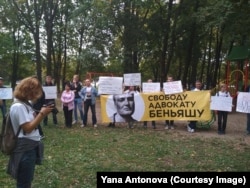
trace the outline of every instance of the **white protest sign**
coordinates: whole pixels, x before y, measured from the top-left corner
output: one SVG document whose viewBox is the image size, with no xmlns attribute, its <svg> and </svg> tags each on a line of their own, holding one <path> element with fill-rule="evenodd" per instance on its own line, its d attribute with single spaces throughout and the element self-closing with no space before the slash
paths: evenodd
<svg viewBox="0 0 250 188">
<path fill-rule="evenodd" d="M 232 110 L 232 97 L 226 97 L 216 96 L 212 96 L 211 99 L 210 109 L 212 110 L 225 111 L 231 112 Z"/>
<path fill-rule="evenodd" d="M 174 94 L 183 92 L 183 89 L 181 81 L 170 81 L 172 82 L 167 82 L 163 83 L 163 89 L 165 94 Z"/>
<path fill-rule="evenodd" d="M 122 94 L 123 90 L 123 78 L 121 77 L 99 77 L 98 88 L 98 94 Z"/>
<path fill-rule="evenodd" d="M 56 99 L 57 97 L 57 90 L 56 86 L 43 86 L 43 90 L 45 94 L 45 99 Z"/>
<path fill-rule="evenodd" d="M 13 95 L 12 88 L 0 88 L 0 99 L 12 99 L 13 97 Z"/>
<path fill-rule="evenodd" d="M 151 83 L 146 82 L 142 83 L 142 88 L 144 93 L 145 93 L 160 92 L 160 83 Z"/>
<path fill-rule="evenodd" d="M 246 113 L 250 113 L 250 93 L 248 92 L 239 92 L 238 96 L 237 97 L 237 102 L 236 111 L 239 112 Z"/>
<path fill-rule="evenodd" d="M 129 74 L 125 74 L 123 75 L 124 79 L 124 85 L 127 86 L 141 86 L 141 73 L 127 73 Z"/>
</svg>

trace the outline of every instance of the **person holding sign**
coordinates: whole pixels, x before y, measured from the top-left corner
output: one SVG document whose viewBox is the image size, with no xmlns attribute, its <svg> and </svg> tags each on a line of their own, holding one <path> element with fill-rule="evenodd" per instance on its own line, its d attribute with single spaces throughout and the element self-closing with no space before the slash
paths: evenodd
<svg viewBox="0 0 250 188">
<path fill-rule="evenodd" d="M 227 126 L 227 120 L 228 112 L 226 111 L 217 111 L 218 121 L 218 134 L 225 134 L 226 124 Z M 230 97 L 230 93 L 227 91 L 227 87 L 226 84 L 221 84 L 220 87 L 220 91 L 216 93 L 216 96 L 221 97 Z"/>
<path fill-rule="evenodd" d="M 187 124 L 187 128 L 188 132 L 192 133 L 195 132 L 196 126 L 197 121 L 190 121 L 188 125 Z M 197 80 L 195 83 L 195 88 L 191 90 L 194 91 L 198 91 L 202 90 L 202 85 L 201 81 Z"/>
<path fill-rule="evenodd" d="M 152 126 L 155 130 L 156 128 L 156 126 L 155 121 L 152 121 Z M 144 125 L 143 123 L 145 129 L 146 127 L 147 129 L 147 121 L 144 121 Z M 152 83 L 152 79 L 148 79 L 147 83 L 148 81 L 148 83 Z"/>
<path fill-rule="evenodd" d="M 246 127 L 247 132 L 246 135 L 250 135 L 250 113 L 247 113 L 247 129 Z M 246 88 L 246 92 L 249 92 L 250 94 L 250 85 Z"/>
<path fill-rule="evenodd" d="M 57 125 L 58 121 L 57 120 L 57 116 L 58 110 L 56 108 L 56 104 L 55 99 L 45 99 L 44 104 L 42 105 L 53 104 L 55 105 L 55 107 L 52 111 L 52 116 L 54 125 Z M 52 82 L 52 76 L 48 75 L 47 75 L 45 79 L 45 84 L 44 82 L 43 86 L 54 86 L 54 84 Z M 46 126 L 48 122 L 48 116 L 46 116 L 43 121 L 43 124 Z"/>
<path fill-rule="evenodd" d="M 2 114 L 3 119 L 6 113 L 6 100 L 2 99 L 0 99 L 0 106 Z M 0 77 L 0 88 L 6 88 L 4 85 L 3 79 L 4 78 Z"/>
<path fill-rule="evenodd" d="M 130 93 L 139 94 L 139 87 L 135 86 L 127 86 L 129 87 L 125 87 L 125 89 L 124 93 Z"/>
<path fill-rule="evenodd" d="M 165 129 L 174 129 L 174 120 L 165 120 Z M 169 75 L 167 77 L 167 82 L 172 82 L 173 80 L 173 76 Z"/>
</svg>

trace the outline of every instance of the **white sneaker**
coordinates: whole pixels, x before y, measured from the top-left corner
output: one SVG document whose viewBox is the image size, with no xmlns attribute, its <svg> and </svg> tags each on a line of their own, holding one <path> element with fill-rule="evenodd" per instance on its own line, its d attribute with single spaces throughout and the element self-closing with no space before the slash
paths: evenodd
<svg viewBox="0 0 250 188">
<path fill-rule="evenodd" d="M 73 124 L 77 123 L 76 122 L 75 119 L 72 123 Z"/>
<path fill-rule="evenodd" d="M 174 126 L 170 126 L 170 127 L 173 131 L 174 127 Z"/>
<path fill-rule="evenodd" d="M 166 130 L 170 128 L 169 127 L 167 124 L 165 127 Z"/>
<path fill-rule="evenodd" d="M 94 127 L 97 128 L 97 124 L 95 124 Z"/>
<path fill-rule="evenodd" d="M 79 127 L 84 128 L 86 126 L 83 124 Z"/>
<path fill-rule="evenodd" d="M 192 129 L 188 126 L 190 125 L 187 125 L 187 128 L 188 132 L 191 132 Z"/>
</svg>

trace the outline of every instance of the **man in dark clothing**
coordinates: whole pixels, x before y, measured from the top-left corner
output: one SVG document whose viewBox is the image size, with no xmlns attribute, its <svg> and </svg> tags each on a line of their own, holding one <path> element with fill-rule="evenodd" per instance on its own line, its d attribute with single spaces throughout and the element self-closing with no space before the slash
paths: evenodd
<svg viewBox="0 0 250 188">
<path fill-rule="evenodd" d="M 250 113 L 247 113 L 247 124 L 246 131 L 247 131 L 246 135 L 250 135 Z M 250 92 L 250 85 L 246 88 L 245 92 Z"/>
<path fill-rule="evenodd" d="M 187 128 L 188 132 L 192 133 L 195 132 L 197 121 L 190 121 L 188 125 L 187 124 Z M 202 89 L 202 85 L 201 81 L 197 80 L 195 83 L 195 88 L 191 90 L 194 91 L 201 91 Z"/>
<path fill-rule="evenodd" d="M 2 99 L 0 99 L 0 108 L 2 113 L 3 119 L 6 113 L 6 109 L 7 111 L 6 106 L 6 100 Z M 3 83 L 3 79 L 4 78 L 0 77 L 0 88 L 6 88 Z"/>
<path fill-rule="evenodd" d="M 43 90 L 43 93 L 41 97 L 32 105 L 36 113 L 36 115 L 40 112 L 41 108 L 45 105 L 45 94 Z M 44 138 L 44 134 L 41 126 L 39 123 L 38 127 L 41 138 Z"/>
<path fill-rule="evenodd" d="M 48 75 L 47 74 L 45 82 L 43 86 L 54 86 L 54 84 L 52 82 L 52 76 Z M 58 123 L 56 114 L 58 113 L 58 110 L 57 110 L 55 105 L 55 109 L 53 110 L 52 111 L 52 116 L 54 125 L 58 125 L 56 124 Z M 55 104 L 55 99 L 44 99 L 45 101 L 44 105 L 45 103 L 45 105 L 50 103 L 50 104 L 52 103 L 56 105 L 56 103 Z M 48 122 L 48 116 L 46 116 L 43 121 L 44 125 L 46 126 Z"/>
</svg>

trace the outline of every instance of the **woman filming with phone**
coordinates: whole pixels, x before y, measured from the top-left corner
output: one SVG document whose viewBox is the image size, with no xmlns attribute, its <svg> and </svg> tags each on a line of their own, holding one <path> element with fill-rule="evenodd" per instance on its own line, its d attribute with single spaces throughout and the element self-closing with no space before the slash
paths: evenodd
<svg viewBox="0 0 250 188">
<path fill-rule="evenodd" d="M 18 138 L 16 147 L 10 157 L 7 169 L 7 173 L 11 175 L 16 181 L 16 187 L 30 187 L 34 176 L 35 169 L 35 165 L 41 165 L 43 157 L 43 144 L 40 137 L 38 126 L 45 116 L 46 116 L 52 111 L 53 107 L 42 107 L 38 113 L 33 109 L 31 103 L 35 103 L 42 95 L 42 87 L 39 81 L 36 77 L 32 76 L 24 79 L 17 85 L 14 91 L 15 102 L 11 105 L 10 110 L 10 116 L 15 133 L 20 129 L 20 133 L 18 134 Z"/>
</svg>

